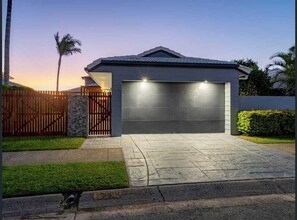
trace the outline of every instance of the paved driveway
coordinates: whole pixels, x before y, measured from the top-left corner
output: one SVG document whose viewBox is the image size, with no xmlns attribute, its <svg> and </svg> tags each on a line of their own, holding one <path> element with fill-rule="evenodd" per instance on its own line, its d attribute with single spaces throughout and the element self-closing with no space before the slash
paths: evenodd
<svg viewBox="0 0 297 220">
<path fill-rule="evenodd" d="M 294 177 L 295 173 L 294 156 L 286 153 L 240 139 L 236 137 L 224 134 L 151 134 L 147 135 L 126 135 L 116 138 L 99 138 L 92 141 L 97 144 L 92 147 L 99 147 L 122 148 L 130 180 L 131 186 L 140 186 L 185 183 L 246 179 L 251 179 L 285 177 Z"/>
</svg>

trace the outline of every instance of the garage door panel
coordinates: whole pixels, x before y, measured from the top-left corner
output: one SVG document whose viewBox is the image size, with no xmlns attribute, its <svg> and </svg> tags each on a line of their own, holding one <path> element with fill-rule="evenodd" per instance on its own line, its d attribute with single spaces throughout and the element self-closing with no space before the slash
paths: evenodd
<svg viewBox="0 0 297 220">
<path fill-rule="evenodd" d="M 138 105 L 140 107 L 144 107 L 161 108 L 163 107 L 172 108 L 176 107 L 176 97 L 172 95 L 164 94 L 158 94 L 160 95 L 155 94 L 151 95 L 148 93 L 147 94 L 141 95 L 142 94 L 137 95 Z"/>
<path fill-rule="evenodd" d="M 193 107 L 189 108 L 180 108 L 176 109 L 174 120 L 179 120 L 196 121 L 215 120 L 224 120 L 224 115 L 223 108 L 206 108 L 196 107 Z"/>
<path fill-rule="evenodd" d="M 224 100 L 224 93 L 220 94 L 218 93 L 220 92 L 216 92 L 216 94 L 211 94 L 211 93 L 207 95 L 201 96 L 203 95 L 197 96 L 195 97 L 194 104 L 195 107 L 204 107 L 206 106 L 210 108 L 211 107 L 224 107 L 225 105 L 225 103 L 220 100 Z"/>
<path fill-rule="evenodd" d="M 153 108 L 123 108 L 122 111 L 122 116 L 124 121 L 171 121 L 175 120 L 174 115 L 175 117 L 175 112 L 172 111 L 176 109 L 171 110 L 173 109 L 171 108 L 157 108 L 159 109 Z"/>
<path fill-rule="evenodd" d="M 151 134 L 174 133 L 201 133 L 224 132 L 224 126 L 225 126 L 223 121 L 166 121 L 168 122 L 162 121 L 123 121 L 123 128 L 125 128 L 125 134 Z"/>
<path fill-rule="evenodd" d="M 123 82 L 122 107 L 123 133 L 162 133 L 205 132 L 224 132 L 224 110 L 225 106 L 224 93 L 224 84 L 207 84 L 202 87 L 197 83 L 169 83 L 149 82 L 145 83 L 141 82 Z"/>
<path fill-rule="evenodd" d="M 122 108 L 130 107 L 131 108 L 137 108 L 138 104 L 138 98 L 137 96 L 129 95 L 125 94 L 127 95 L 123 95 L 122 98 Z"/>
</svg>

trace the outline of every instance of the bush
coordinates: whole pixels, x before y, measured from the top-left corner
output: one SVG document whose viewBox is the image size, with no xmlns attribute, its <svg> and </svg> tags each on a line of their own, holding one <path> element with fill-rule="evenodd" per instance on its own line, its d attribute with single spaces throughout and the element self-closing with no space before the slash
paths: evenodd
<svg viewBox="0 0 297 220">
<path fill-rule="evenodd" d="M 2 89 L 5 90 L 34 90 L 32 88 L 23 86 L 14 86 L 6 85 L 2 85 Z"/>
<path fill-rule="evenodd" d="M 244 134 L 253 136 L 260 135 L 287 135 L 294 134 L 295 128 L 295 111 L 285 110 L 251 110 L 249 111 L 243 111 L 239 112 L 238 116 L 238 120 L 237 124 L 239 132 Z"/>
</svg>

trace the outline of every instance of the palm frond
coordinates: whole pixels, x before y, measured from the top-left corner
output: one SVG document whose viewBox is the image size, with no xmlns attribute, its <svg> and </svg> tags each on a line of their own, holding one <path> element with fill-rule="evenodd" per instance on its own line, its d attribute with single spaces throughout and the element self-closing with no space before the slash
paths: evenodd
<svg viewBox="0 0 297 220">
<path fill-rule="evenodd" d="M 61 57 L 63 56 L 67 56 L 71 55 L 75 53 L 81 53 L 81 49 L 76 47 L 78 46 L 76 45 L 81 46 L 82 44 L 80 40 L 75 39 L 69 34 L 64 35 L 60 41 L 59 35 L 58 31 L 56 35 L 55 33 L 55 38 L 58 52 Z"/>
</svg>

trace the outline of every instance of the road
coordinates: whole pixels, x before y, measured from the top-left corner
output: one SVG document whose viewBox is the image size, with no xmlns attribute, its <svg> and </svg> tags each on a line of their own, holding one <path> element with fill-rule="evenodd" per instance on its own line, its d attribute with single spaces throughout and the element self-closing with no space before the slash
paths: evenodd
<svg viewBox="0 0 297 220">
<path fill-rule="evenodd" d="M 119 207 L 103 208 L 100 210 L 80 211 L 76 213 L 50 214 L 42 215 L 31 217 L 37 219 L 54 219 L 77 220 L 93 220 L 97 219 L 104 220 L 164 220 L 168 219 L 173 220 L 183 219 L 182 220 L 218 220 L 250 220 L 248 219 L 256 220 L 286 220 L 295 219 L 295 194 L 270 194 L 272 195 L 248 196 L 225 198 L 219 198 L 198 200 L 148 204 L 142 205 L 135 205 Z"/>
</svg>

